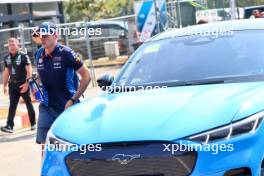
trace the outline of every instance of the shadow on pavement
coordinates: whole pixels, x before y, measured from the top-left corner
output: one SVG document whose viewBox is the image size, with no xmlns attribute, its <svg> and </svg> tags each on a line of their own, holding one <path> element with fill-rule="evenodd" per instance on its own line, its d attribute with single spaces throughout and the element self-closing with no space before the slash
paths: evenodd
<svg viewBox="0 0 264 176">
<path fill-rule="evenodd" d="M 15 142 L 24 140 L 31 139 L 36 137 L 36 133 L 34 132 L 27 132 L 29 133 L 18 134 L 14 133 L 16 134 L 0 134 L 0 143 L 2 143 Z"/>
</svg>

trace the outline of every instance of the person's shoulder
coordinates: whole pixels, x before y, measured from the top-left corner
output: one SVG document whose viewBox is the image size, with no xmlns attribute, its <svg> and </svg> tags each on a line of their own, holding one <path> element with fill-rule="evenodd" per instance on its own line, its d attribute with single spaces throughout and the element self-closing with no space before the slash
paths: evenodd
<svg viewBox="0 0 264 176">
<path fill-rule="evenodd" d="M 35 59 L 39 59 L 37 58 L 41 57 L 42 53 L 43 53 L 44 49 L 45 48 L 41 47 L 35 52 Z"/>
<path fill-rule="evenodd" d="M 59 51 L 63 53 L 63 54 L 72 55 L 73 55 L 73 56 L 77 54 L 74 52 L 74 50 L 67 46 L 63 45 L 59 45 Z"/>
<path fill-rule="evenodd" d="M 20 50 L 19 49 L 18 54 L 22 55 L 26 55 L 28 54 L 24 51 Z"/>
<path fill-rule="evenodd" d="M 18 50 L 18 55 L 19 53 L 20 57 L 24 58 L 28 58 L 28 54 L 24 51 L 20 50 L 19 52 Z"/>
<path fill-rule="evenodd" d="M 44 47 L 41 47 L 37 49 L 36 53 L 39 52 L 43 52 L 44 51 Z"/>
</svg>

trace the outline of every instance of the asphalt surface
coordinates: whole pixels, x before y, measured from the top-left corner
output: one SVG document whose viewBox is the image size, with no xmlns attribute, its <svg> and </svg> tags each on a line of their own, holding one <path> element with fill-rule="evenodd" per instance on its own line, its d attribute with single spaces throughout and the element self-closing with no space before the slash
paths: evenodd
<svg viewBox="0 0 264 176">
<path fill-rule="evenodd" d="M 40 175 L 41 157 L 40 146 L 35 143 L 36 132 L 28 129 L 17 131 L 13 134 L 8 134 L 0 133 L 0 176 L 35 176 Z M 94 71 L 97 78 L 106 73 L 111 74 L 115 76 L 120 68 L 119 66 L 115 67 L 98 68 Z M 97 87 L 93 87 L 90 84 L 89 87 L 86 91 L 84 95 L 86 99 L 96 96 L 103 92 Z M 3 95 L 3 87 L 4 86 L 0 85 L 0 106 L 8 106 L 8 97 Z M 18 105 L 23 108 L 26 105 Z M 34 105 L 37 107 L 37 104 Z"/>
</svg>

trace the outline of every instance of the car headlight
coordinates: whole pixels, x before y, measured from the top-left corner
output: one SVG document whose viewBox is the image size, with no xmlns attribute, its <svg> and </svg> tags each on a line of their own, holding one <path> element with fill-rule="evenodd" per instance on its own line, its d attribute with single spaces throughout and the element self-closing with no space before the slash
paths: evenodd
<svg viewBox="0 0 264 176">
<path fill-rule="evenodd" d="M 56 137 L 50 130 L 47 135 L 46 142 L 46 150 L 59 151 L 63 152 L 64 151 L 69 151 L 72 146 L 74 146 L 74 144 L 60 138 Z"/>
<path fill-rule="evenodd" d="M 187 140 L 188 140 L 204 144 L 206 144 L 217 141 L 218 140 L 227 140 L 234 137 L 248 133 L 255 133 L 260 124 L 263 119 L 264 115 L 264 111 L 257 113 L 244 119 L 239 121 L 233 122 L 229 125 L 212 130 L 205 132 L 192 136 L 188 137 Z"/>
</svg>

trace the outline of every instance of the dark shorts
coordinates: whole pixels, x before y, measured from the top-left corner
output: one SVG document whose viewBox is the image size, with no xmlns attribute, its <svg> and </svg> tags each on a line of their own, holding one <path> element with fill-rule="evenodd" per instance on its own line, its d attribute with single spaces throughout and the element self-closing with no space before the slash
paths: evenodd
<svg viewBox="0 0 264 176">
<path fill-rule="evenodd" d="M 45 143 L 47 134 L 49 130 L 53 123 L 61 113 L 61 112 L 50 107 L 48 107 L 42 104 L 40 104 L 39 107 L 39 113 L 37 133 L 36 142 L 39 144 Z"/>
</svg>

